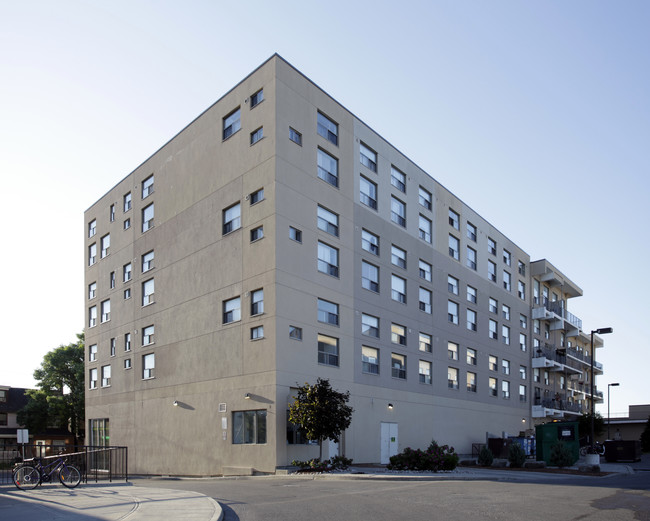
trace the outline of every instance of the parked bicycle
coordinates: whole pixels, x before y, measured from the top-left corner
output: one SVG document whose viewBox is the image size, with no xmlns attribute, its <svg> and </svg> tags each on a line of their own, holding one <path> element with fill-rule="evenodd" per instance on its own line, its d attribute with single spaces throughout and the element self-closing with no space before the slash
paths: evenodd
<svg viewBox="0 0 650 521">
<path fill-rule="evenodd" d="M 594 446 L 595 449 L 597 454 L 601 455 L 601 456 L 605 454 L 605 448 L 604 444 L 597 442 L 596 442 Z M 585 445 L 581 447 L 580 446 L 579 452 L 581 456 L 585 456 L 591 452 L 591 445 Z"/>
<path fill-rule="evenodd" d="M 44 482 L 50 482 L 54 478 L 58 477 L 61 484 L 69 488 L 73 488 L 80 484 L 81 478 L 81 473 L 77 467 L 67 464 L 63 458 L 59 457 L 54 461 L 44 466 L 41 458 L 34 458 L 33 460 L 22 463 L 15 467 L 12 473 L 12 478 L 15 485 L 20 489 L 26 490 L 33 489 Z"/>
</svg>

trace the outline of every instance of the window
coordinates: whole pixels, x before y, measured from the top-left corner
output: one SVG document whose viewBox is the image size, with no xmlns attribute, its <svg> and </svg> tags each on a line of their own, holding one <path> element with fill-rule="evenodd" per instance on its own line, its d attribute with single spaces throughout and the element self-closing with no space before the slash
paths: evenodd
<svg viewBox="0 0 650 521">
<path fill-rule="evenodd" d="M 362 261 L 362 287 L 371 291 L 379 293 L 379 268 L 375 266 L 364 261 Z"/>
<path fill-rule="evenodd" d="M 223 324 L 227 324 L 233 322 L 241 320 L 241 297 L 236 297 L 231 299 L 223 301 Z"/>
<path fill-rule="evenodd" d="M 362 314 L 362 334 L 368 336 L 379 338 L 379 318 L 371 315 L 366 314 Z"/>
<path fill-rule="evenodd" d="M 402 192 L 406 193 L 406 175 L 402 172 L 393 166 L 391 166 L 391 185 L 393 186 Z"/>
<path fill-rule="evenodd" d="M 448 275 L 448 292 L 453 293 L 451 294 L 458 295 L 459 293 L 459 280 L 456 278 L 450 275 Z"/>
<path fill-rule="evenodd" d="M 255 340 L 260 339 L 264 337 L 264 329 L 262 325 L 256 327 L 252 327 L 250 331 L 250 338 L 251 340 Z"/>
<path fill-rule="evenodd" d="M 400 379 L 406 379 L 406 356 L 395 353 L 391 353 L 391 359 L 392 377 Z"/>
<path fill-rule="evenodd" d="M 114 289 L 116 284 L 115 273 L 114 271 L 111 271 L 109 275 L 109 285 L 110 289 Z"/>
<path fill-rule="evenodd" d="M 526 366 L 522 365 L 520 365 L 520 377 L 523 381 L 524 380 L 527 378 L 527 370 Z"/>
<path fill-rule="evenodd" d="M 240 228 L 241 226 L 241 207 L 240 203 L 236 203 L 235 205 L 231 206 L 223 211 L 223 235 L 225 235 Z"/>
<path fill-rule="evenodd" d="M 521 281 L 518 281 L 518 296 L 521 300 L 525 300 L 526 298 L 526 294 L 525 283 Z"/>
<path fill-rule="evenodd" d="M 428 210 L 432 210 L 432 194 L 427 190 L 420 186 L 419 189 L 419 204 Z"/>
<path fill-rule="evenodd" d="M 533 324 L 533 330 L 535 334 L 540 334 L 540 322 L 538 319 L 534 319 Z"/>
<path fill-rule="evenodd" d="M 550 323 L 549 325 L 548 323 L 544 325 L 544 338 L 547 340 L 551 339 L 550 338 Z"/>
<path fill-rule="evenodd" d="M 252 132 L 251 131 L 250 138 L 250 145 L 253 145 L 259 141 L 263 138 L 263 127 L 259 127 L 259 128 Z"/>
<path fill-rule="evenodd" d="M 154 176 L 152 173 L 152 175 L 145 179 L 142 184 L 142 199 L 144 199 L 150 195 L 154 192 Z"/>
<path fill-rule="evenodd" d="M 131 288 L 126 288 L 124 291 L 124 300 L 127 300 L 131 298 Z"/>
<path fill-rule="evenodd" d="M 363 165 L 373 172 L 377 172 L 377 154 L 371 149 L 366 146 L 362 143 L 360 143 L 360 161 L 362 165 Z"/>
<path fill-rule="evenodd" d="M 391 249 L 391 263 L 406 270 L 406 251 L 392 244 Z"/>
<path fill-rule="evenodd" d="M 448 359 L 451 360 L 458 360 L 458 356 L 459 346 L 457 343 L 452 342 L 448 342 Z"/>
<path fill-rule="evenodd" d="M 154 325 L 150 325 L 142 329 L 142 345 L 144 346 L 149 345 L 154 343 L 154 334 L 155 330 Z"/>
<path fill-rule="evenodd" d="M 154 251 L 152 250 L 141 256 L 142 271 L 143 273 L 153 269 L 154 265 L 153 266 L 154 256 Z"/>
<path fill-rule="evenodd" d="M 318 334 L 318 363 L 321 364 L 339 367 L 339 350 L 338 339 L 336 338 Z"/>
<path fill-rule="evenodd" d="M 8 413 L 4 412 L 0 412 L 0 426 L 7 426 L 8 424 Z M 6 391 L 0 391 L 0 394 L 2 394 Z M 6 397 L 4 400 L 0 400 L 2 401 L 6 401 Z"/>
<path fill-rule="evenodd" d="M 467 309 L 467 316 L 466 325 L 467 329 L 473 331 L 477 331 L 477 316 L 476 312 L 470 309 Z"/>
<path fill-rule="evenodd" d="M 476 377 L 476 373 L 471 372 L 467 371 L 466 379 L 467 391 L 476 393 L 477 391 Z"/>
<path fill-rule="evenodd" d="M 489 337 L 496 340 L 498 339 L 498 322 L 495 321 L 491 319 L 489 321 Z"/>
<path fill-rule="evenodd" d="M 289 235 L 290 239 L 295 241 L 299 243 L 302 243 L 302 231 L 294 227 L 290 226 L 289 229 Z"/>
<path fill-rule="evenodd" d="M 419 360 L 419 382 L 425 384 L 432 384 L 431 375 L 431 371 L 432 363 L 428 361 Z"/>
<path fill-rule="evenodd" d="M 419 277 L 431 283 L 432 279 L 432 265 L 420 259 L 419 262 Z"/>
<path fill-rule="evenodd" d="M 259 226 L 252 229 L 251 228 L 250 235 L 250 242 L 254 242 L 263 238 L 264 236 L 263 230 L 263 226 Z"/>
<path fill-rule="evenodd" d="M 449 237 L 449 255 L 456 260 L 459 260 L 459 254 L 460 244 L 459 239 L 454 236 L 450 234 Z"/>
<path fill-rule="evenodd" d="M 257 289 L 259 290 L 252 291 L 250 295 L 250 299 L 251 307 L 250 312 L 252 316 L 258 315 L 264 313 L 264 294 L 263 289 Z"/>
<path fill-rule="evenodd" d="M 521 402 L 526 402 L 527 400 L 527 393 L 526 386 L 524 385 L 520 385 L 519 388 L 519 397 Z"/>
<path fill-rule="evenodd" d="M 239 107 L 237 109 L 228 115 L 223 119 L 223 140 L 225 140 L 238 131 L 241 127 L 241 111 Z"/>
<path fill-rule="evenodd" d="M 233 416 L 232 420 L 233 428 L 232 434 L 233 444 L 265 444 L 267 441 L 267 410 L 254 410 L 252 411 L 239 411 L 233 412 Z"/>
<path fill-rule="evenodd" d="M 398 345 L 407 346 L 406 331 L 406 327 L 395 323 L 391 323 L 391 342 Z"/>
<path fill-rule="evenodd" d="M 496 268 L 496 264 L 488 259 L 488 279 L 493 282 L 497 283 Z"/>
<path fill-rule="evenodd" d="M 550 382 L 549 376 L 549 372 L 546 370 L 545 369 L 543 373 L 544 379 L 544 384 L 548 386 Z"/>
<path fill-rule="evenodd" d="M 366 346 L 362 346 L 362 372 L 368 374 L 379 374 L 379 351 L 378 349 Z"/>
<path fill-rule="evenodd" d="M 476 271 L 477 267 L 477 251 L 472 248 L 468 246 L 467 249 L 467 257 L 466 261 L 467 267 L 471 269 Z"/>
<path fill-rule="evenodd" d="M 338 256 L 338 250 L 326 244 L 319 241 L 318 244 L 318 271 L 334 277 L 339 277 Z"/>
<path fill-rule="evenodd" d="M 489 310 L 491 313 L 498 314 L 498 302 L 497 300 L 490 297 L 489 300 Z"/>
<path fill-rule="evenodd" d="M 406 304 L 406 280 L 402 278 L 395 275 L 391 275 L 391 296 L 392 300 L 405 304 Z"/>
<path fill-rule="evenodd" d="M 109 218 L 110 222 L 114 222 L 115 220 L 115 205 L 113 204 L 110 205 Z"/>
<path fill-rule="evenodd" d="M 458 317 L 459 312 L 459 308 L 458 304 L 452 301 L 448 301 L 448 322 L 452 323 L 453 324 L 458 325 L 459 318 Z"/>
<path fill-rule="evenodd" d="M 510 361 L 505 359 L 502 359 L 502 373 L 506 375 L 509 375 L 510 373 Z"/>
<path fill-rule="evenodd" d="M 154 203 L 151 204 L 142 209 L 142 232 L 146 232 L 154 226 Z"/>
<path fill-rule="evenodd" d="M 419 289 L 419 309 L 424 312 L 430 314 L 432 313 L 432 293 L 428 290 L 421 287 Z"/>
<path fill-rule="evenodd" d="M 89 361 L 96 361 L 97 359 L 97 355 L 98 349 L 97 344 L 94 344 L 89 346 Z"/>
<path fill-rule="evenodd" d="M 94 368 L 89 370 L 89 388 L 91 389 L 95 389 L 97 388 L 98 376 L 98 372 L 97 368 Z"/>
<path fill-rule="evenodd" d="M 130 228 L 131 226 L 131 220 L 132 219 L 128 218 L 124 220 L 123 229 L 126 230 Z"/>
<path fill-rule="evenodd" d="M 477 364 L 477 352 L 476 350 L 471 348 L 467 348 L 466 359 L 468 365 L 471 365 L 476 366 Z"/>
<path fill-rule="evenodd" d="M 504 304 L 502 304 L 502 315 L 505 320 L 510 320 L 510 311 L 511 313 L 510 307 Z"/>
<path fill-rule="evenodd" d="M 520 333 L 519 338 L 520 349 L 523 353 L 524 352 L 527 350 L 527 339 L 525 334 L 524 333 Z"/>
<path fill-rule="evenodd" d="M 403 227 L 406 227 L 406 205 L 401 201 L 391 196 L 391 221 Z"/>
<path fill-rule="evenodd" d="M 418 227 L 419 238 L 423 240 L 428 243 L 432 243 L 432 222 L 427 218 L 419 214 L 419 229 Z"/>
<path fill-rule="evenodd" d="M 533 287 L 533 298 L 534 304 L 539 304 L 540 302 L 540 298 L 539 300 L 540 294 L 540 285 L 539 281 L 535 280 L 533 282 L 534 286 Z"/>
<path fill-rule="evenodd" d="M 322 113 L 318 112 L 317 115 L 317 133 L 332 143 L 338 146 L 338 124 L 337 124 Z"/>
<path fill-rule="evenodd" d="M 477 227 L 467 221 L 467 238 L 475 243 L 477 239 Z"/>
<path fill-rule="evenodd" d="M 132 265 L 133 264 L 129 263 L 123 266 L 123 282 L 127 282 L 131 280 L 132 274 Z"/>
<path fill-rule="evenodd" d="M 249 201 L 251 206 L 252 206 L 264 200 L 264 190 L 265 189 L 261 188 L 249 194 Z"/>
<path fill-rule="evenodd" d="M 142 356 L 142 364 L 143 368 L 142 377 L 144 379 L 150 379 L 154 378 L 155 374 L 155 354 L 151 353 Z"/>
<path fill-rule="evenodd" d="M 526 274 L 526 266 L 523 262 L 519 260 L 518 263 L 518 272 L 521 276 L 525 276 Z"/>
<path fill-rule="evenodd" d="M 123 196 L 123 210 L 125 213 L 129 211 L 132 207 L 132 197 L 131 192 L 129 192 Z"/>
<path fill-rule="evenodd" d="M 7 401 L 7 399 L 8 391 L 3 389 L 1 390 L 0 391 L 0 403 L 6 403 Z"/>
<path fill-rule="evenodd" d="M 110 356 L 112 357 L 116 356 L 116 340 L 115 338 L 111 338 L 110 341 Z"/>
<path fill-rule="evenodd" d="M 95 264 L 96 263 L 97 247 L 96 243 L 94 243 L 89 246 L 88 265 L 91 266 Z"/>
<path fill-rule="evenodd" d="M 526 315 L 520 314 L 520 326 L 522 329 L 526 329 L 527 327 L 527 319 Z"/>
<path fill-rule="evenodd" d="M 318 177 L 328 183 L 335 187 L 338 187 L 338 160 L 326 152 L 318 148 L 317 166 L 318 168 Z"/>
<path fill-rule="evenodd" d="M 142 283 L 142 306 L 146 306 L 154 303 L 154 279 L 150 279 Z"/>
<path fill-rule="evenodd" d="M 510 397 L 510 382 L 505 380 L 502 380 L 502 398 L 507 399 L 511 398 Z"/>
<path fill-rule="evenodd" d="M 101 302 L 101 322 L 104 323 L 110 321 L 110 299 Z"/>
<path fill-rule="evenodd" d="M 88 223 L 88 236 L 89 238 L 93 237 L 96 233 L 96 223 L 97 223 L 96 219 L 94 219 Z"/>
<path fill-rule="evenodd" d="M 491 377 L 490 379 L 489 377 L 489 392 L 490 396 L 498 396 L 498 379 L 496 378 Z"/>
<path fill-rule="evenodd" d="M 264 100 L 263 91 L 263 89 L 260 89 L 252 95 L 251 94 L 250 101 L 250 108 L 252 109 Z"/>
<path fill-rule="evenodd" d="M 477 304 L 477 289 L 469 285 L 467 285 L 467 301 L 468 301 L 472 303 Z"/>
<path fill-rule="evenodd" d="M 505 249 L 503 249 L 503 261 L 506 265 L 511 266 L 511 255 L 509 251 Z"/>
<path fill-rule="evenodd" d="M 457 389 L 459 388 L 458 377 L 458 368 L 448 367 L 448 388 L 453 389 Z"/>
<path fill-rule="evenodd" d="M 339 216 L 332 212 L 319 205 L 317 211 L 317 225 L 319 229 L 336 237 L 340 236 L 339 235 Z"/>
<path fill-rule="evenodd" d="M 318 321 L 338 326 L 339 324 L 339 305 L 335 303 L 318 298 Z"/>
<path fill-rule="evenodd" d="M 509 272 L 505 270 L 503 272 L 503 286 L 506 291 L 511 291 L 511 276 Z"/>
<path fill-rule="evenodd" d="M 494 372 L 498 371 L 498 357 L 491 355 L 489 355 L 488 360 L 488 366 L 490 371 L 494 371 Z"/>
<path fill-rule="evenodd" d="M 540 375 L 541 373 L 539 368 L 534 368 L 533 371 L 533 378 L 534 382 L 538 383 L 541 382 L 541 377 Z"/>
<path fill-rule="evenodd" d="M 103 236 L 100 241 L 101 247 L 101 255 L 100 253 L 101 258 L 104 258 L 109 255 L 110 247 L 110 234 L 106 234 L 108 235 Z"/>
<path fill-rule="evenodd" d="M 432 336 L 428 334 L 420 332 L 419 335 L 419 350 L 423 352 L 428 352 L 428 353 L 432 352 Z"/>
<path fill-rule="evenodd" d="M 128 358 L 124 360 L 124 369 L 127 370 L 132 368 L 132 363 L 130 358 Z"/>
<path fill-rule="evenodd" d="M 460 229 L 459 224 L 459 214 L 450 208 L 449 211 L 449 225 L 458 230 Z"/>
<path fill-rule="evenodd" d="M 376 235 L 364 229 L 362 232 L 362 249 L 374 255 L 379 255 L 379 237 Z"/>
<path fill-rule="evenodd" d="M 94 283 L 89 284 L 88 289 L 88 298 L 91 299 L 95 298 L 96 296 L 97 285 L 96 282 L 92 282 Z"/>
<path fill-rule="evenodd" d="M 296 340 L 302 340 L 302 328 L 290 325 L 289 328 L 289 338 Z"/>
<path fill-rule="evenodd" d="M 106 387 L 110 386 L 111 378 L 111 367 L 112 366 L 108 365 L 106 366 L 102 366 L 101 369 L 101 385 L 102 387 Z"/>
<path fill-rule="evenodd" d="M 131 333 L 126 333 L 124 336 L 124 348 L 125 352 L 127 352 L 131 350 Z"/>
<path fill-rule="evenodd" d="M 290 140 L 299 145 L 302 146 L 302 134 L 296 130 L 291 127 L 289 129 L 289 136 Z"/>
<path fill-rule="evenodd" d="M 360 178 L 360 202 L 365 205 L 375 210 L 377 209 L 377 185 L 371 181 L 362 176 Z"/>
<path fill-rule="evenodd" d="M 493 238 L 488 237 L 488 253 L 496 256 L 497 248 L 496 242 L 492 239 Z"/>
</svg>

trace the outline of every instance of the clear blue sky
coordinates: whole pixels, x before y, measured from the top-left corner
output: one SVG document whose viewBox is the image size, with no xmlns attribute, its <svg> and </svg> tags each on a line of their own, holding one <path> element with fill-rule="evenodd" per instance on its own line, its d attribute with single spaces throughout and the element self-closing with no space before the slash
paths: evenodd
<svg viewBox="0 0 650 521">
<path fill-rule="evenodd" d="M 650 403 L 648 330 L 650 190 L 650 3 L 646 1 L 402 1 L 164 1 L 0 0 L 0 147 L 2 247 L 0 385 L 33 386 L 32 374 L 48 350 L 73 340 L 84 326 L 83 247 L 83 211 L 275 51 L 284 57 L 527 251 L 533 259 L 545 257 L 583 288 L 585 296 L 568 303 L 572 312 L 583 319 L 585 330 L 611 326 L 615 331 L 596 355 L 606 368 L 597 385 L 606 392 L 608 382 L 621 382 L 612 392 L 611 412 L 625 412 L 629 404 Z"/>
</svg>

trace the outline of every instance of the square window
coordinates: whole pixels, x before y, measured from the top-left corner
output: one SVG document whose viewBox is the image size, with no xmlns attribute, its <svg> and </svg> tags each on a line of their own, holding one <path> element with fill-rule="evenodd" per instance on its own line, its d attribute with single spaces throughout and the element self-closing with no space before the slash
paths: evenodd
<svg viewBox="0 0 650 521">
<path fill-rule="evenodd" d="M 339 180 L 338 179 L 338 160 L 326 152 L 318 148 L 317 157 L 318 177 L 333 186 L 338 187 Z"/>
<path fill-rule="evenodd" d="M 317 112 L 317 133 L 333 144 L 338 146 L 338 124 L 336 123 L 320 112 Z"/>
<path fill-rule="evenodd" d="M 338 304 L 324 300 L 325 299 L 317 299 L 318 305 L 318 321 L 320 322 L 329 324 L 337 326 L 339 325 L 339 308 Z"/>
<path fill-rule="evenodd" d="M 366 346 L 362 346 L 362 372 L 368 374 L 379 375 L 379 350 L 375 348 Z"/>
<path fill-rule="evenodd" d="M 263 89 L 260 89 L 252 95 L 251 94 L 250 101 L 250 108 L 252 109 L 264 100 L 263 91 Z"/>
<path fill-rule="evenodd" d="M 302 134 L 296 130 L 291 127 L 289 129 L 289 136 L 290 140 L 299 145 L 302 146 Z"/>
<path fill-rule="evenodd" d="M 362 249 L 374 255 L 379 255 L 379 237 L 376 235 L 364 229 L 362 231 Z"/>
<path fill-rule="evenodd" d="M 259 127 L 259 128 L 252 132 L 251 131 L 250 138 L 250 145 L 254 145 L 255 144 L 263 138 L 263 127 Z"/>
<path fill-rule="evenodd" d="M 379 318 L 371 315 L 366 314 L 362 314 L 362 334 L 368 336 L 379 338 Z"/>
<path fill-rule="evenodd" d="M 128 218 L 124 220 L 123 227 L 124 230 L 128 230 L 131 226 L 131 220 L 132 219 Z"/>
<path fill-rule="evenodd" d="M 289 338 L 296 340 L 302 340 L 302 328 L 295 326 L 290 325 L 289 328 Z"/>
<path fill-rule="evenodd" d="M 250 329 L 250 338 L 251 340 L 255 340 L 260 339 L 264 337 L 264 330 L 263 326 L 257 326 Z"/>
<path fill-rule="evenodd" d="M 339 350 L 338 339 L 320 334 L 318 334 L 318 363 L 321 364 L 339 367 Z"/>
<path fill-rule="evenodd" d="M 392 377 L 399 379 L 406 379 L 406 356 L 395 353 L 391 353 L 391 361 Z"/>
<path fill-rule="evenodd" d="M 266 444 L 267 440 L 267 410 L 255 410 L 253 411 L 241 411 L 233 412 L 232 423 L 233 427 L 232 436 L 232 444 Z"/>
<path fill-rule="evenodd" d="M 362 143 L 360 143 L 360 161 L 362 165 L 363 165 L 373 172 L 377 172 L 377 154 L 371 149 Z"/>
<path fill-rule="evenodd" d="M 127 300 L 131 298 L 131 288 L 126 288 L 124 291 L 124 300 Z"/>
<path fill-rule="evenodd" d="M 360 202 L 365 205 L 372 209 L 377 210 L 377 185 L 373 182 L 362 176 L 360 178 Z"/>
<path fill-rule="evenodd" d="M 317 264 L 319 272 L 327 274 L 334 277 L 339 277 L 338 254 L 338 250 L 320 241 L 318 243 L 318 260 Z"/>
<path fill-rule="evenodd" d="M 290 226 L 289 229 L 289 238 L 294 241 L 300 243 L 302 243 L 302 231 L 294 227 Z"/>
<path fill-rule="evenodd" d="M 264 236 L 263 230 L 263 226 L 259 226 L 252 229 L 251 228 L 250 235 L 250 242 L 254 242 L 263 238 Z"/>
<path fill-rule="evenodd" d="M 132 368 L 132 366 L 131 359 L 129 358 L 124 360 L 124 369 L 127 370 Z"/>
<path fill-rule="evenodd" d="M 432 336 L 428 334 L 420 332 L 419 335 L 419 351 L 431 353 L 432 351 Z"/>
<path fill-rule="evenodd" d="M 336 237 L 340 236 L 339 235 L 339 216 L 335 213 L 319 205 L 318 204 L 317 213 L 317 228 Z"/>
<path fill-rule="evenodd" d="M 152 269 L 153 269 L 154 254 L 153 250 L 142 255 L 141 261 L 142 267 L 142 271 L 143 273 Z"/>
<path fill-rule="evenodd" d="M 399 190 L 404 193 L 406 192 L 406 175 L 402 172 L 393 166 L 391 166 L 391 185 Z"/>
<path fill-rule="evenodd" d="M 228 234 L 240 228 L 241 228 L 241 207 L 240 203 L 236 203 L 223 211 L 223 235 Z"/>
<path fill-rule="evenodd" d="M 251 206 L 252 206 L 258 203 L 263 200 L 264 200 L 264 190 L 265 189 L 261 188 L 249 194 L 249 201 Z"/>
<path fill-rule="evenodd" d="M 241 111 L 239 107 L 232 112 L 223 119 L 223 140 L 227 139 L 241 128 Z"/>
<path fill-rule="evenodd" d="M 241 297 L 236 297 L 231 299 L 230 299 L 223 302 L 223 324 L 226 324 L 238 321 L 241 319 Z"/>
</svg>

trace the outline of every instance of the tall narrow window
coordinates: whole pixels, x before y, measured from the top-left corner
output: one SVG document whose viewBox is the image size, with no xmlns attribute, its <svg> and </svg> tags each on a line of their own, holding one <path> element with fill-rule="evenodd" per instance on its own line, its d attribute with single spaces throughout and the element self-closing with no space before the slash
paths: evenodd
<svg viewBox="0 0 650 521">
<path fill-rule="evenodd" d="M 96 219 L 94 219 L 88 223 L 88 236 L 89 238 L 93 237 L 96 233 L 96 223 L 97 223 Z"/>
<path fill-rule="evenodd" d="M 89 283 L 88 291 L 89 289 L 88 298 L 91 299 L 96 298 L 97 284 L 98 283 L 94 282 L 90 284 Z"/>
<path fill-rule="evenodd" d="M 431 283 L 432 279 L 432 265 L 420 259 L 419 262 L 419 277 Z"/>
<path fill-rule="evenodd" d="M 94 368 L 89 370 L 89 388 L 92 389 L 96 389 L 97 387 L 98 376 L 98 372 L 97 368 Z"/>
<path fill-rule="evenodd" d="M 456 343 L 448 341 L 448 359 L 451 360 L 458 360 L 459 352 L 459 345 Z"/>
<path fill-rule="evenodd" d="M 155 354 L 151 353 L 142 356 L 142 364 L 143 368 L 142 377 L 144 379 L 150 379 L 154 378 L 155 374 Z"/>
<path fill-rule="evenodd" d="M 335 145 L 338 145 L 338 124 L 333 121 L 323 114 L 319 112 L 317 114 L 317 133 L 324 138 Z"/>
<path fill-rule="evenodd" d="M 299 145 L 302 146 L 302 134 L 296 130 L 291 127 L 289 129 L 289 136 L 290 140 Z"/>
<path fill-rule="evenodd" d="M 377 154 L 371 149 L 366 146 L 362 143 L 360 143 L 360 160 L 361 164 L 367 167 L 370 171 L 377 172 Z"/>
<path fill-rule="evenodd" d="M 473 331 L 477 331 L 477 316 L 476 312 L 470 309 L 467 309 L 467 329 Z"/>
<path fill-rule="evenodd" d="M 142 209 L 142 232 L 146 232 L 154 226 L 154 203 L 151 204 Z"/>
<path fill-rule="evenodd" d="M 391 279 L 391 298 L 396 301 L 405 304 L 406 302 L 406 280 L 402 278 L 392 274 Z"/>
<path fill-rule="evenodd" d="M 319 229 L 336 237 L 340 236 L 339 235 L 339 216 L 335 213 L 334 213 L 319 205 L 317 209 L 317 225 Z"/>
<path fill-rule="evenodd" d="M 423 216 L 419 214 L 419 230 L 418 228 L 419 238 L 428 243 L 432 242 L 432 221 Z"/>
<path fill-rule="evenodd" d="M 492 239 L 493 238 L 488 237 L 488 253 L 496 256 L 497 250 L 496 242 Z"/>
<path fill-rule="evenodd" d="M 339 277 L 338 251 L 337 249 L 319 241 L 318 244 L 318 263 L 317 261 L 318 271 L 334 277 Z"/>
<path fill-rule="evenodd" d="M 377 185 L 373 182 L 362 176 L 360 178 L 360 202 L 365 205 L 375 210 L 377 209 Z"/>
<path fill-rule="evenodd" d="M 154 279 L 152 278 L 142 283 L 142 306 L 146 306 L 154 303 Z"/>
<path fill-rule="evenodd" d="M 369 263 L 362 261 L 362 287 L 371 291 L 378 293 L 379 291 L 379 268 Z"/>
<path fill-rule="evenodd" d="M 111 383 L 111 365 L 101 366 L 101 386 L 104 387 L 109 387 Z"/>
<path fill-rule="evenodd" d="M 127 352 L 131 350 L 131 333 L 126 333 L 124 336 L 124 351 Z"/>
<path fill-rule="evenodd" d="M 394 245 L 391 245 L 391 262 L 392 264 L 401 268 L 406 269 L 406 251 Z"/>
<path fill-rule="evenodd" d="M 379 255 L 379 237 L 376 235 L 364 229 L 362 231 L 362 249 L 374 255 Z"/>
<path fill-rule="evenodd" d="M 490 318 L 489 323 L 489 337 L 496 340 L 498 339 L 498 323 Z"/>
<path fill-rule="evenodd" d="M 467 267 L 469 268 L 476 271 L 477 267 L 477 251 L 472 248 L 468 246 L 467 249 L 467 261 L 466 259 Z"/>
<path fill-rule="evenodd" d="M 391 326 L 391 342 L 399 345 L 406 346 L 407 344 L 406 331 L 406 327 L 398 324 L 392 323 Z"/>
<path fill-rule="evenodd" d="M 451 209 L 449 209 L 449 224 L 458 231 L 460 228 L 459 221 L 460 223 L 460 217 L 458 213 Z"/>
<path fill-rule="evenodd" d="M 143 181 L 142 186 L 142 199 L 144 199 L 150 195 L 154 192 L 154 175 L 152 174 Z"/>
<path fill-rule="evenodd" d="M 467 301 L 473 303 L 473 304 L 477 304 L 477 289 L 469 285 L 467 285 L 466 292 L 467 297 Z"/>
<path fill-rule="evenodd" d="M 362 346 L 362 369 L 363 373 L 376 375 L 379 374 L 379 351 L 378 349 L 366 346 Z"/>
<path fill-rule="evenodd" d="M 427 190 L 420 186 L 419 189 L 419 204 L 428 210 L 432 210 L 432 194 Z"/>
<path fill-rule="evenodd" d="M 424 312 L 430 314 L 432 313 L 432 292 L 424 288 L 420 287 L 419 290 L 419 309 Z"/>
<path fill-rule="evenodd" d="M 419 382 L 425 384 L 431 384 L 431 369 L 432 363 L 428 361 L 419 360 Z"/>
<path fill-rule="evenodd" d="M 497 283 L 496 268 L 496 264 L 488 259 L 488 279 L 493 282 Z"/>
<path fill-rule="evenodd" d="M 391 221 L 403 227 L 406 227 L 406 205 L 401 201 L 391 196 Z"/>
<path fill-rule="evenodd" d="M 154 343 L 154 337 L 155 329 L 154 325 L 150 325 L 142 329 L 142 345 L 145 346 L 150 345 Z"/>
<path fill-rule="evenodd" d="M 476 380 L 476 373 L 470 372 L 468 370 L 466 378 L 467 390 L 469 392 L 471 392 L 476 393 L 477 389 Z"/>
<path fill-rule="evenodd" d="M 406 379 L 406 356 L 395 353 L 391 353 L 391 359 L 392 377 L 399 379 Z"/>
<path fill-rule="evenodd" d="M 504 270 L 503 273 L 503 286 L 506 291 L 511 291 L 511 277 L 510 273 Z"/>
<path fill-rule="evenodd" d="M 511 254 L 508 250 L 504 249 L 503 252 L 503 261 L 506 265 L 511 266 Z"/>
<path fill-rule="evenodd" d="M 472 224 L 468 222 L 467 225 L 467 238 L 475 243 L 477 239 L 477 227 Z"/>
<path fill-rule="evenodd" d="M 239 107 L 237 109 L 228 115 L 223 119 L 223 140 L 228 138 L 235 133 L 241 128 L 241 111 Z"/>
<path fill-rule="evenodd" d="M 231 299 L 230 299 L 223 302 L 223 324 L 226 324 L 241 320 L 241 297 L 236 297 Z"/>
<path fill-rule="evenodd" d="M 448 322 L 453 324 L 458 325 L 459 321 L 459 306 L 456 302 L 448 301 Z"/>
<path fill-rule="evenodd" d="M 321 364 L 339 367 L 339 346 L 337 338 L 326 336 L 327 335 L 318 334 L 318 363 Z"/>
<path fill-rule="evenodd" d="M 391 166 L 391 185 L 393 186 L 402 192 L 406 193 L 406 175 L 402 172 L 393 166 Z"/>
<path fill-rule="evenodd" d="M 454 236 L 450 234 L 449 237 L 449 255 L 456 260 L 459 260 L 460 255 L 459 254 L 460 244 L 459 239 Z"/>
<path fill-rule="evenodd" d="M 328 183 L 335 187 L 338 187 L 339 180 L 338 179 L 338 160 L 326 152 L 318 148 L 317 155 L 318 177 Z"/>
<path fill-rule="evenodd" d="M 448 388 L 453 389 L 458 389 L 459 387 L 458 376 L 458 368 L 448 367 Z"/>
<path fill-rule="evenodd" d="M 153 269 L 154 265 L 153 266 L 154 258 L 154 252 L 153 250 L 151 251 L 146 253 L 141 257 L 142 271 L 143 273 L 152 269 Z"/>
<path fill-rule="evenodd" d="M 100 241 L 101 247 L 101 258 L 107 257 L 110 251 L 110 234 L 107 234 L 101 238 L 101 243 Z"/>
<path fill-rule="evenodd" d="M 459 293 L 459 279 L 450 275 L 448 275 L 448 292 L 453 293 L 451 294 L 458 295 Z"/>
<path fill-rule="evenodd" d="M 132 197 L 131 192 L 129 192 L 123 196 L 123 210 L 125 213 L 129 211 L 131 209 L 132 205 Z"/>
<path fill-rule="evenodd" d="M 95 361 L 97 360 L 97 356 L 98 348 L 97 344 L 94 344 L 89 346 L 89 361 Z"/>
<path fill-rule="evenodd" d="M 264 294 L 263 289 L 257 289 L 259 290 L 252 291 L 250 296 L 251 300 L 251 316 L 262 314 L 264 311 Z"/>
<path fill-rule="evenodd" d="M 223 211 L 223 234 L 225 235 L 240 228 L 241 228 L 241 207 L 240 203 L 236 203 L 236 204 L 228 208 Z"/>
<path fill-rule="evenodd" d="M 123 266 L 123 282 L 127 282 L 131 280 L 132 274 L 132 265 L 133 264 L 129 263 Z"/>
<path fill-rule="evenodd" d="M 102 323 L 110 321 L 110 314 L 111 308 L 110 299 L 101 302 L 101 321 Z"/>
</svg>

